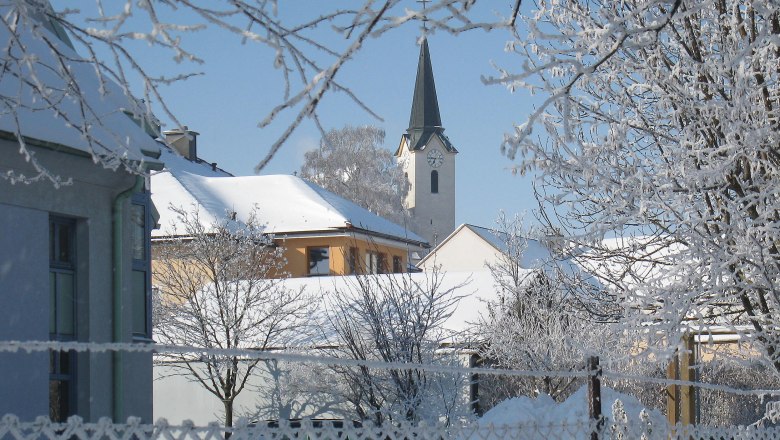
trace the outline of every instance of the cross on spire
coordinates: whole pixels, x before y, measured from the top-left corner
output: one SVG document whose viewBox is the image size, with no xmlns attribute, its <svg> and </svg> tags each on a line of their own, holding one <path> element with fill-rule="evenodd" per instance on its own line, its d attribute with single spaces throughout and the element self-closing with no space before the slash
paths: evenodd
<svg viewBox="0 0 780 440">
<path fill-rule="evenodd" d="M 415 0 L 419 3 L 422 3 L 423 7 L 422 28 L 424 32 L 427 32 L 427 22 L 428 20 L 426 15 L 425 14 L 426 7 L 428 2 L 430 2 L 433 0 Z"/>
</svg>

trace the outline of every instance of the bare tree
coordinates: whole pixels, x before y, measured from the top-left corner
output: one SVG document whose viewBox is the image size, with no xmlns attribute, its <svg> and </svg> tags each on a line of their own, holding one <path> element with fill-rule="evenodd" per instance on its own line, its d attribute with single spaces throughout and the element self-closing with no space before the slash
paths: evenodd
<svg viewBox="0 0 780 440">
<path fill-rule="evenodd" d="M 776 134 L 780 131 L 779 53 L 776 42 L 780 31 L 780 6 L 774 2 L 726 1 L 709 2 L 640 0 L 617 3 L 580 1 L 562 3 L 543 1 L 526 21 L 529 33 L 510 45 L 525 61 L 523 72 L 506 72 L 491 81 L 544 94 L 544 101 L 525 124 L 506 137 L 505 150 L 511 156 L 524 153 L 521 171 L 535 170 L 542 178 L 539 195 L 544 221 L 559 228 L 572 244 L 572 256 L 582 259 L 621 299 L 625 329 L 643 340 L 645 346 L 670 351 L 688 327 L 716 323 L 744 333 L 744 324 L 774 370 L 780 370 L 778 323 L 780 316 L 780 291 L 777 282 L 780 271 L 780 185 Z M 530 135 L 535 128 L 543 128 L 545 139 Z"/>
<path fill-rule="evenodd" d="M 319 149 L 307 151 L 300 173 L 302 177 L 313 182 L 334 193 L 350 200 L 376 214 L 403 225 L 405 218 L 404 200 L 408 190 L 408 179 L 396 162 L 392 153 L 383 148 L 385 134 L 383 130 L 372 126 L 363 126 L 359 127 L 345 126 L 344 128 L 329 130 L 322 138 Z"/>
<path fill-rule="evenodd" d="M 437 271 L 425 274 L 356 275 L 350 288 L 336 293 L 329 301 L 328 314 L 331 326 L 338 343 L 335 355 L 366 361 L 434 364 L 458 362 L 456 357 L 439 350 L 446 337 L 442 325 L 452 314 L 460 298 L 455 292 L 460 286 L 443 289 L 441 276 Z M 433 374 L 417 369 L 381 369 L 368 365 L 357 367 L 333 367 L 345 383 L 345 398 L 354 408 L 359 417 L 380 423 L 385 420 L 400 420 L 417 421 L 425 419 L 437 420 L 441 417 L 453 418 L 465 414 L 468 407 L 465 395 L 467 379 L 445 374 Z"/>
<path fill-rule="evenodd" d="M 260 350 L 291 345 L 302 337 L 311 302 L 301 291 L 288 290 L 279 285 L 279 278 L 283 273 L 282 248 L 275 247 L 253 215 L 244 223 L 229 218 L 213 225 L 204 224 L 197 213 L 171 207 L 178 216 L 179 228 L 173 234 L 174 238 L 156 247 L 153 271 L 157 296 L 154 326 L 155 339 L 163 344 L 210 349 L 247 349 Z M 188 377 L 202 386 L 223 403 L 225 426 L 232 426 L 235 398 L 246 388 L 260 361 L 237 355 L 217 355 L 205 353 L 198 357 L 187 353 L 180 355 L 167 353 L 155 359 L 172 369 L 173 373 Z"/>
</svg>

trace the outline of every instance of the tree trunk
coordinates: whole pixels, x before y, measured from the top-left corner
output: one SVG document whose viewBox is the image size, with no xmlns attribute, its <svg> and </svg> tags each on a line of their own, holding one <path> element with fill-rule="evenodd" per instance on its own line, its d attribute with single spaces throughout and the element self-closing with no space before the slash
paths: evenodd
<svg viewBox="0 0 780 440">
<path fill-rule="evenodd" d="M 225 436 L 226 439 L 230 438 L 231 434 L 227 429 L 232 428 L 233 424 L 233 399 L 227 399 L 223 401 L 225 413 L 225 419 L 224 419 L 226 431 Z"/>
</svg>

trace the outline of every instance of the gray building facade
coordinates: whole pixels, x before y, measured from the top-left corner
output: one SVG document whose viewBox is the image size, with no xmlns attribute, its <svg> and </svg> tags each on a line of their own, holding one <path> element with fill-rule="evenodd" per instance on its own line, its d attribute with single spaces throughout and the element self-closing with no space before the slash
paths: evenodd
<svg viewBox="0 0 780 440">
<path fill-rule="evenodd" d="M 55 188 L 49 180 L 26 184 L 0 179 L 0 306 L 4 319 L 0 319 L 0 340 L 31 341 L 128 342 L 149 343 L 150 319 L 149 287 L 137 270 L 139 220 L 147 220 L 148 204 L 144 204 L 144 179 L 125 171 L 113 171 L 94 164 L 88 156 L 32 146 L 40 160 L 49 166 L 51 172 L 72 180 L 72 184 Z M 93 422 L 104 416 L 123 419 L 132 415 L 151 422 L 152 410 L 152 361 L 150 353 L 69 353 L 20 351 L 15 353 L 0 353 L 0 414 L 12 413 L 27 421 L 44 414 L 61 421 L 73 413 Z M 0 143 L 0 172 L 13 171 L 30 175 L 29 165 L 18 152 L 16 140 L 2 139 Z M 148 225 L 141 239 L 149 242 Z"/>
</svg>

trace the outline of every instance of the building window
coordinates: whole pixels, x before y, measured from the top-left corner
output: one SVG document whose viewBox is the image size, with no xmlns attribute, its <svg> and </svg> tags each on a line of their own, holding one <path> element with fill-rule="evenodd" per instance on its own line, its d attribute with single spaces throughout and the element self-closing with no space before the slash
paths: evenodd
<svg viewBox="0 0 780 440">
<path fill-rule="evenodd" d="M 76 303 L 77 299 L 76 278 L 76 222 L 72 219 L 52 216 L 49 221 L 50 243 L 50 300 L 49 331 L 51 340 L 60 341 L 71 341 L 76 339 Z M 63 351 L 50 351 L 49 385 L 49 416 L 52 421 L 63 422 L 71 415 L 75 414 L 75 386 L 76 358 L 75 353 Z"/>
<path fill-rule="evenodd" d="M 329 247 L 311 247 L 307 249 L 308 259 L 309 275 L 314 276 L 329 275 Z"/>
<path fill-rule="evenodd" d="M 378 254 L 375 252 L 367 251 L 365 259 L 365 271 L 369 274 L 373 274 L 377 273 L 378 269 Z"/>
<path fill-rule="evenodd" d="M 434 170 L 432 171 L 431 172 L 431 193 L 438 193 L 439 183 L 439 178 L 438 171 Z"/>
<path fill-rule="evenodd" d="M 385 253 L 372 252 L 370 251 L 366 253 L 365 264 L 366 262 L 366 273 L 371 274 L 376 274 L 383 273 L 387 272 L 387 259 Z"/>
<path fill-rule="evenodd" d="M 351 274 L 356 274 L 358 271 L 358 264 L 359 252 L 356 247 L 350 247 L 348 255 L 348 267 Z"/>
<path fill-rule="evenodd" d="M 54 422 L 66 422 L 68 417 L 75 414 L 75 365 L 76 357 L 74 351 L 50 351 L 49 392 L 49 417 Z"/>
<path fill-rule="evenodd" d="M 397 256 L 393 256 L 393 272 L 396 273 L 402 273 L 403 271 L 402 261 L 401 257 Z"/>
<path fill-rule="evenodd" d="M 132 267 L 131 284 L 132 294 L 132 331 L 134 337 L 147 338 L 151 337 L 151 274 L 150 241 L 151 226 L 153 222 L 151 218 L 151 210 L 149 206 L 149 192 L 134 194 L 130 206 L 130 216 Z"/>
</svg>

